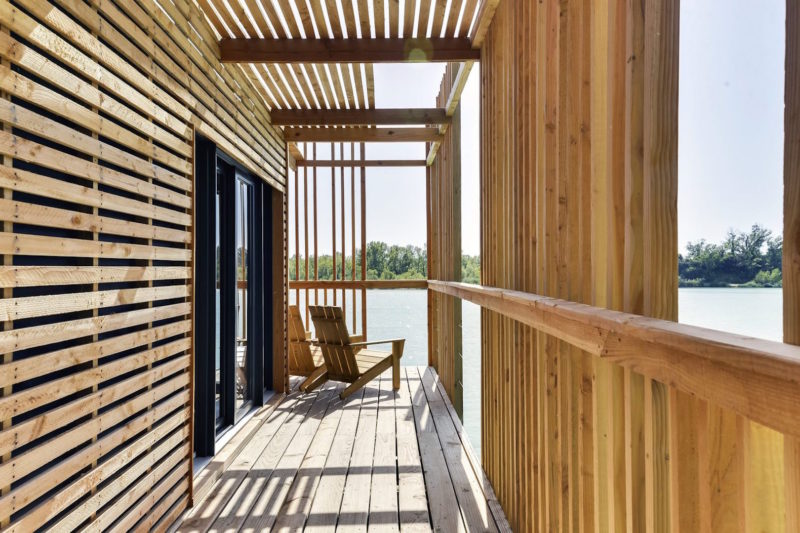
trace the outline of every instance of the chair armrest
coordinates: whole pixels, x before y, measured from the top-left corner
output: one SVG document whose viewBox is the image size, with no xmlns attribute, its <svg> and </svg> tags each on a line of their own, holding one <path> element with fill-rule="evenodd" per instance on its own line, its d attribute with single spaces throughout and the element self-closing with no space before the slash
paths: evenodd
<svg viewBox="0 0 800 533">
<path fill-rule="evenodd" d="M 350 341 L 351 345 L 354 343 L 364 342 L 364 338 L 363 335 L 350 335 Z"/>
<path fill-rule="evenodd" d="M 396 339 L 376 340 L 366 341 L 351 343 L 350 345 L 354 347 L 365 346 L 379 344 L 387 344 L 401 342 L 405 342 L 405 339 L 397 338 Z"/>
</svg>

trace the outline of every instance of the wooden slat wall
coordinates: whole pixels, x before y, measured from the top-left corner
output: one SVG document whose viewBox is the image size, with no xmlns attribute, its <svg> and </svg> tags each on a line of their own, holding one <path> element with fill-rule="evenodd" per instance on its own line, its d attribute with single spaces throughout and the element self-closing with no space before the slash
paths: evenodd
<svg viewBox="0 0 800 533">
<path fill-rule="evenodd" d="M 0 0 L 0 152 L 1 286 L 0 377 L 0 526 L 10 531 L 93 529 L 135 530 L 164 529 L 191 500 L 191 386 L 192 360 L 193 148 L 195 131 L 206 136 L 281 193 L 285 185 L 286 148 L 280 132 L 270 127 L 266 107 L 239 68 L 219 65 L 214 34 L 195 4 L 185 0 L 89 1 Z"/>
<path fill-rule="evenodd" d="M 461 257 L 461 157 L 460 106 L 458 106 L 433 164 L 427 168 L 426 183 L 428 219 L 428 279 L 460 282 L 462 276 Z M 460 300 L 437 292 L 428 291 L 428 349 L 429 365 L 435 367 L 442 382 L 458 413 L 462 415 L 463 394 L 462 371 L 462 343 L 461 320 L 462 304 Z M 448 63 L 436 102 L 438 108 L 444 108 L 455 84 L 460 63 Z"/>
<path fill-rule="evenodd" d="M 540 294 L 670 320 L 677 319 L 677 167 L 678 1 L 668 0 L 500 3 L 482 49 L 481 172 L 482 284 Z M 482 315 L 483 386 L 483 464 L 514 530 L 641 531 L 797 530 L 798 446 L 774 431 L 631 370 L 588 355 L 553 338 L 485 309 Z M 797 8 L 788 1 L 786 214 L 786 341 L 796 343 L 796 288 L 790 269 L 796 269 L 797 169 Z"/>
</svg>

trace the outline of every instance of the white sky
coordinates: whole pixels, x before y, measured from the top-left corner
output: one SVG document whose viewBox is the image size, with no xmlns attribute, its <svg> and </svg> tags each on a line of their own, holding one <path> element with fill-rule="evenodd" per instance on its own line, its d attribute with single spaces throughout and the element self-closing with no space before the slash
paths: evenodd
<svg viewBox="0 0 800 533">
<path fill-rule="evenodd" d="M 704 238 L 713 242 L 721 240 L 729 228 L 745 230 L 757 222 L 780 234 L 782 227 L 783 110 L 785 14 L 785 0 L 694 0 L 681 3 L 680 107 L 679 112 L 679 242 L 681 251 L 687 242 Z M 394 244 L 423 246 L 426 239 L 424 168 L 367 169 L 367 238 Z M 462 98 L 462 247 L 465 254 L 479 254 L 479 66 L 472 71 Z M 375 65 L 375 96 L 377 108 L 433 107 L 444 70 L 444 64 Z M 390 144 L 368 143 L 366 153 L 368 159 L 422 159 L 426 155 L 422 144 Z M 320 222 L 319 253 L 330 253 L 330 174 L 321 170 L 319 196 Z M 346 171 L 346 208 L 349 212 L 349 171 Z M 346 225 L 347 251 L 351 249 L 349 219 Z M 341 250 L 341 228 L 337 230 L 337 249 Z M 289 232 L 293 251 L 294 235 L 292 226 Z"/>
<path fill-rule="evenodd" d="M 754 223 L 764 224 L 778 236 L 782 231 L 783 115 L 785 27 L 785 0 L 692 0 L 681 3 L 681 29 L 679 139 L 679 245 L 683 251 L 687 242 L 704 238 L 713 242 L 721 240 L 728 229 L 747 230 Z"/>
</svg>

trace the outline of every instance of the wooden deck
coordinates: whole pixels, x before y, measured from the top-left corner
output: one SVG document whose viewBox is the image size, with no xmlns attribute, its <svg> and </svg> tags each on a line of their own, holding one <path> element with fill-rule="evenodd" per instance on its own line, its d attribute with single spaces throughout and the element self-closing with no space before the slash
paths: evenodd
<svg viewBox="0 0 800 533">
<path fill-rule="evenodd" d="M 337 397 L 344 385 L 332 382 L 312 394 L 291 393 L 259 428 L 203 500 L 197 502 L 179 527 L 179 531 L 348 530 L 427 531 L 510 531 L 502 511 L 462 431 L 461 424 L 433 369 L 425 367 L 404 367 L 400 391 L 392 391 L 389 372 L 343 402 Z"/>
</svg>

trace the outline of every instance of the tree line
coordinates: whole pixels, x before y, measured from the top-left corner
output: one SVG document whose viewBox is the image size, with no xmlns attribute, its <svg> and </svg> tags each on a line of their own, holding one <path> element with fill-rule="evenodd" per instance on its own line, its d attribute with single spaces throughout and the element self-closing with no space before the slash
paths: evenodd
<svg viewBox="0 0 800 533">
<path fill-rule="evenodd" d="M 688 243 L 686 254 L 679 254 L 679 281 L 681 287 L 727 287 L 732 286 L 755 287 L 782 287 L 782 236 L 774 237 L 771 231 L 757 224 L 747 232 L 729 231 L 723 242 L 716 244 L 703 240 Z"/>
<path fill-rule="evenodd" d="M 404 246 L 392 245 L 379 241 L 370 241 L 366 248 L 366 268 L 368 280 L 415 279 L 427 279 L 427 250 L 418 246 L 408 245 Z M 479 283 L 480 275 L 480 266 L 479 257 L 466 255 L 462 255 L 462 281 L 469 283 Z M 318 280 L 333 280 L 333 256 L 329 254 L 317 256 L 317 264 Z M 293 255 L 289 262 L 290 280 L 305 279 L 305 257 Z M 353 271 L 353 258 L 348 254 L 344 259 L 345 279 L 350 279 Z M 355 256 L 355 279 L 361 279 L 361 251 L 358 247 Z M 342 253 L 336 253 L 336 279 L 342 279 Z M 314 259 L 312 256 L 309 260 L 309 279 L 313 279 Z"/>
<path fill-rule="evenodd" d="M 771 231 L 759 225 L 753 225 L 749 232 L 729 231 L 722 243 L 715 244 L 703 240 L 687 243 L 686 253 L 678 255 L 679 281 L 680 287 L 780 287 L 782 283 L 782 238 L 773 236 Z M 425 248 L 411 245 L 401 246 L 378 241 L 370 241 L 366 249 L 366 268 L 368 280 L 427 279 L 427 252 Z M 480 260 L 478 256 L 462 255 L 462 282 L 480 284 Z M 318 279 L 323 280 L 333 280 L 333 257 L 329 254 L 317 257 Z M 305 279 L 305 261 L 303 256 L 291 256 L 289 264 L 290 279 Z M 348 255 L 344 259 L 345 279 L 350 279 L 353 271 L 353 257 Z M 357 248 L 355 260 L 355 279 L 361 279 L 361 250 Z M 342 253 L 336 253 L 336 279 L 342 279 Z M 310 258 L 308 279 L 313 279 L 314 261 Z"/>
</svg>

